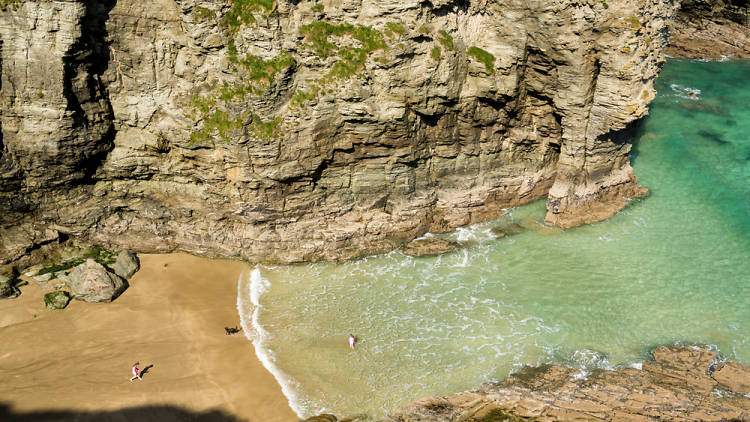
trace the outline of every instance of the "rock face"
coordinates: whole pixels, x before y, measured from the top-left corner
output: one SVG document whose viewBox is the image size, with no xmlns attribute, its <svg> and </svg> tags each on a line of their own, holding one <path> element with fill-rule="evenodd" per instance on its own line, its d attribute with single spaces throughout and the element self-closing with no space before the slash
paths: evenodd
<svg viewBox="0 0 750 422">
<path fill-rule="evenodd" d="M 69 286 L 74 299 L 90 302 L 110 302 L 119 296 L 128 286 L 127 282 L 115 274 L 108 272 L 105 267 L 91 259 L 74 268 L 70 275 L 70 281 Z"/>
<path fill-rule="evenodd" d="M 750 0 L 683 0 L 681 9 L 677 16 L 675 23 L 675 33 L 672 37 L 667 52 L 670 56 L 701 59 L 712 59 L 717 60 L 725 57 L 750 58 Z"/>
<path fill-rule="evenodd" d="M 338 260 L 394 249 L 429 231 L 440 232 L 500 215 L 501 209 L 548 196 L 547 223 L 567 227 L 606 218 L 642 194 L 628 160 L 633 125 L 647 113 L 676 6 L 674 0 L 544 1 L 391 1 L 353 2 L 139 0 L 20 1 L 0 13 L 0 126 L 0 227 L 0 265 L 59 234 L 138 251 L 182 250 L 193 253 L 282 262 L 325 259 Z"/>
<path fill-rule="evenodd" d="M 595 370 L 585 378 L 576 378 L 577 370 L 555 365 L 527 367 L 500 384 L 486 384 L 474 390 L 450 396 L 423 398 L 403 408 L 381 422 L 419 422 L 462 421 L 471 422 L 504 420 L 513 421 L 530 420 L 547 421 L 590 420 L 618 421 L 623 420 L 690 420 L 713 421 L 750 419 L 750 398 L 746 395 L 749 387 L 750 369 L 733 361 L 718 363 L 716 352 L 704 347 L 661 346 L 652 352 L 653 361 L 642 362 L 642 369 L 627 367 L 615 371 Z"/>
<path fill-rule="evenodd" d="M 121 251 L 118 255 L 112 269 L 116 274 L 124 279 L 128 279 L 134 275 L 140 268 L 140 263 L 136 255 L 130 251 Z"/>
</svg>

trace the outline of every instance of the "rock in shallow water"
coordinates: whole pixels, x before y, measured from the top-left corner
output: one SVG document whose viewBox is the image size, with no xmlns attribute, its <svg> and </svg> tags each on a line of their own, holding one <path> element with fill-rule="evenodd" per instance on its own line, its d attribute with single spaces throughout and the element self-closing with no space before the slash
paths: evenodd
<svg viewBox="0 0 750 422">
<path fill-rule="evenodd" d="M 460 247 L 458 243 L 434 237 L 430 237 L 428 238 L 418 239 L 409 243 L 403 248 L 403 252 L 407 255 L 418 257 L 444 254 L 452 251 Z"/>
<path fill-rule="evenodd" d="M 64 291 L 54 291 L 56 292 L 51 292 L 44 295 L 45 306 L 50 309 L 64 309 L 68 304 L 71 299 L 69 294 Z"/>
<path fill-rule="evenodd" d="M 91 259 L 88 260 L 74 269 L 70 274 L 70 287 L 74 299 L 90 302 L 108 302 L 113 300 L 121 294 L 128 286 L 127 282 L 118 275 L 108 272 L 105 267 Z"/>
</svg>

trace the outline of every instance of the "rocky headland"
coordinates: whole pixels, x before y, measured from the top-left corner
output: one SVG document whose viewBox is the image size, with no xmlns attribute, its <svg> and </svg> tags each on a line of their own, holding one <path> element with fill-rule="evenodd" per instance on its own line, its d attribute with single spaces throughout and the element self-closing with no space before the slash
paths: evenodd
<svg viewBox="0 0 750 422">
<path fill-rule="evenodd" d="M 541 421 L 595 420 L 600 421 L 636 421 L 659 420 L 686 421 L 750 420 L 750 368 L 733 361 L 720 361 L 717 352 L 706 347 L 661 346 L 652 351 L 653 360 L 643 362 L 640 368 L 628 367 L 613 370 L 595 370 L 583 377 L 577 370 L 557 365 L 546 365 L 524 368 L 501 383 L 483 385 L 476 389 L 449 396 L 423 398 L 399 410 L 380 422 L 422 422 L 453 421 L 480 422 L 536 420 Z M 307 419 L 307 422 L 337 422 L 337 418 L 331 414 Z"/>
<path fill-rule="evenodd" d="M 0 91 L 0 264 L 11 263 L 41 245 L 70 237 L 113 248 L 146 252 L 180 250 L 197 254 L 276 262 L 347 259 L 397 248 L 427 232 L 441 232 L 500 215 L 504 208 L 547 197 L 547 224 L 569 227 L 606 218 L 647 191 L 639 186 L 628 159 L 634 125 L 646 115 L 678 5 L 671 0 L 621 1 L 419 1 L 337 2 L 156 0 L 152 1 L 5 0 L 0 15 L 2 85 Z"/>
</svg>

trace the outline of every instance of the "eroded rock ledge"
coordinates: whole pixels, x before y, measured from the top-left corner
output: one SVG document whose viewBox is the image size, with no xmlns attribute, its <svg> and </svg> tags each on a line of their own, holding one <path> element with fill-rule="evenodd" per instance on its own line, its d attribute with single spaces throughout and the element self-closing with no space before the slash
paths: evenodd
<svg viewBox="0 0 750 422">
<path fill-rule="evenodd" d="M 627 367 L 615 371 L 595 370 L 584 379 L 573 377 L 579 372 L 569 368 L 553 365 L 527 367 L 498 384 L 486 384 L 476 389 L 450 396 L 423 398 L 401 409 L 381 422 L 424 422 L 457 421 L 474 422 L 534 420 L 543 421 L 592 420 L 613 421 L 670 420 L 679 421 L 696 420 L 707 421 L 750 420 L 750 368 L 733 361 L 719 362 L 717 352 L 704 347 L 661 346 L 652 351 L 653 361 L 642 362 L 642 369 Z M 336 422 L 336 417 L 326 416 L 307 420 Z"/>
<path fill-rule="evenodd" d="M 750 58 L 750 0 L 684 0 L 680 11 L 676 16 L 674 33 L 666 52 L 671 56 L 685 58 L 719 60 L 725 58 Z"/>
<path fill-rule="evenodd" d="M 671 0 L 509 1 L 453 0 L 361 1 L 85 0 L 18 0 L 0 14 L 0 264 L 10 262 L 42 243 L 68 236 L 112 247 L 148 251 L 181 250 L 197 254 L 281 262 L 346 259 L 394 249 L 427 232 L 440 232 L 500 215 L 505 208 L 548 196 L 547 223 L 567 227 L 604 219 L 646 191 L 639 186 L 628 161 L 633 125 L 647 113 L 677 4 Z"/>
</svg>

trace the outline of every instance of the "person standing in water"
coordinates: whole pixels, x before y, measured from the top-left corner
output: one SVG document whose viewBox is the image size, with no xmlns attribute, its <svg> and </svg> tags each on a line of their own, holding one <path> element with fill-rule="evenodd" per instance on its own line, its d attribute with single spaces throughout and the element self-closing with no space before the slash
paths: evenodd
<svg viewBox="0 0 750 422">
<path fill-rule="evenodd" d="M 133 365 L 132 369 L 133 377 L 130 379 L 131 383 L 134 379 L 138 378 L 136 379 L 142 380 L 142 379 L 139 373 L 139 369 L 138 366 L 139 362 L 137 362 Z"/>
<path fill-rule="evenodd" d="M 355 344 L 356 340 L 354 336 L 350 333 L 348 338 L 347 341 L 348 344 L 351 349 L 354 349 Z"/>
</svg>

